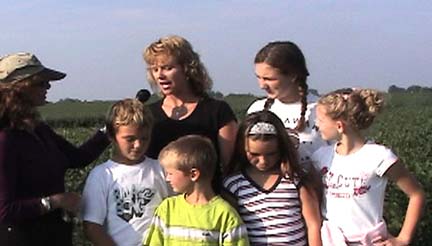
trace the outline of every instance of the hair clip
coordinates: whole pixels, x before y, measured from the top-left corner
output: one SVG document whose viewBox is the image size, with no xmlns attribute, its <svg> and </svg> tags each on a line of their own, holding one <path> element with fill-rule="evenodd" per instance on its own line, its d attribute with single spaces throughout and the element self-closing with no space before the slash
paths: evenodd
<svg viewBox="0 0 432 246">
<path fill-rule="evenodd" d="M 347 101 L 350 95 L 351 94 L 343 94 L 341 95 L 345 102 L 346 101 Z"/>
<path fill-rule="evenodd" d="M 347 101 L 353 92 L 355 90 L 352 88 L 341 88 L 343 89 L 339 89 L 335 91 L 335 93 L 340 95 L 344 100 L 345 101 Z"/>
<path fill-rule="evenodd" d="M 263 134 L 270 135 L 277 135 L 276 127 L 272 124 L 265 122 L 258 122 L 252 126 L 248 134 L 251 135 Z"/>
</svg>

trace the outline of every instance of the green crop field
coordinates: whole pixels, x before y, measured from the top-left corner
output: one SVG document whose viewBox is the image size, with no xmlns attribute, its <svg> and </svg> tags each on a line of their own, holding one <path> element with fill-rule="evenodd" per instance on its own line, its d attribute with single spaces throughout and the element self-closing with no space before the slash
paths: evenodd
<svg viewBox="0 0 432 246">
<path fill-rule="evenodd" d="M 388 102 L 385 110 L 367 133 L 370 138 L 393 149 L 400 158 L 415 175 L 422 184 L 427 196 L 427 206 L 420 224 L 414 242 L 410 245 L 429 245 L 432 240 L 432 210 L 430 206 L 432 197 L 432 105 L 432 93 L 401 93 L 387 95 Z M 65 101 L 47 105 L 41 108 L 42 117 L 60 133 L 72 142 L 77 144 L 82 142 L 96 129 L 102 126 L 105 113 L 112 102 L 90 102 Z M 385 218 L 393 235 L 397 234 L 403 220 L 408 199 L 394 185 L 390 183 L 385 200 Z M 109 156 L 109 149 L 95 163 L 85 169 L 68 171 L 66 184 L 68 190 L 80 192 L 88 172 L 93 166 L 106 160 Z M 224 98 L 231 106 L 239 119 L 243 119 L 247 106 L 255 97 L 251 95 L 229 95 Z M 90 245 L 83 236 L 81 225 L 77 224 L 74 237 L 76 245 Z"/>
</svg>

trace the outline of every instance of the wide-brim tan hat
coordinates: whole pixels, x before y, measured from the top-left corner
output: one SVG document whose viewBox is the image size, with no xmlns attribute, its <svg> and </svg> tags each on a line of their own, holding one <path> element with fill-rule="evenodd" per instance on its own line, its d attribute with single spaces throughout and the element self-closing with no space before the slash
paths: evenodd
<svg viewBox="0 0 432 246">
<path fill-rule="evenodd" d="M 0 58 L 0 83 L 6 83 L 18 81 L 25 79 L 37 74 L 42 79 L 50 81 L 61 80 L 67 75 L 65 73 L 52 69 L 46 67 L 42 65 L 42 64 L 35 55 L 27 52 L 22 52 L 20 53 L 16 53 L 4 56 Z"/>
</svg>

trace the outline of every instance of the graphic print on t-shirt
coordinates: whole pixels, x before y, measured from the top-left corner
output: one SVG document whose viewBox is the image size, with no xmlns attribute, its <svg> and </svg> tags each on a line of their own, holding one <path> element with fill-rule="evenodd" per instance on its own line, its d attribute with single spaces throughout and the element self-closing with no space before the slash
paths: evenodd
<svg viewBox="0 0 432 246">
<path fill-rule="evenodd" d="M 310 120 L 305 120 L 305 132 L 300 133 L 296 130 L 287 126 L 294 122 L 296 126 L 300 118 L 286 118 L 284 122 L 285 124 L 285 129 L 288 135 L 290 140 L 293 144 L 295 148 L 299 151 L 300 155 L 299 156 L 299 160 L 302 165 L 305 164 L 310 163 L 310 157 L 312 153 L 309 148 L 313 145 L 314 138 L 309 135 L 313 133 L 317 134 L 317 127 L 313 123 L 311 128 Z"/>
<path fill-rule="evenodd" d="M 114 189 L 114 195 L 116 202 L 117 215 L 124 220 L 128 222 L 134 217 L 138 217 L 138 218 L 142 217 L 145 211 L 145 206 L 150 202 L 156 192 L 149 188 L 136 187 L 134 184 L 130 187 L 119 187 Z"/>
<path fill-rule="evenodd" d="M 293 128 L 287 126 L 290 125 L 295 126 L 298 124 L 299 118 L 286 118 L 284 121 L 285 129 L 289 136 L 296 149 L 298 149 L 300 145 L 300 139 L 299 132 Z M 304 139 L 302 142 L 302 144 L 307 144 L 305 143 L 312 144 L 312 142 L 313 141 Z M 305 122 L 305 126 L 306 128 L 310 128 L 310 124 L 309 120 L 306 120 Z M 312 128 L 313 132 L 315 130 L 316 132 L 317 128 L 315 125 Z"/>
<path fill-rule="evenodd" d="M 354 196 L 360 196 L 364 194 L 372 187 L 368 184 L 370 179 L 369 175 L 365 173 L 361 173 L 355 176 L 344 175 L 335 173 L 330 170 L 329 171 L 327 165 L 321 168 L 320 172 L 322 176 L 323 185 L 325 190 L 326 195 L 336 198 L 350 198 Z"/>
</svg>

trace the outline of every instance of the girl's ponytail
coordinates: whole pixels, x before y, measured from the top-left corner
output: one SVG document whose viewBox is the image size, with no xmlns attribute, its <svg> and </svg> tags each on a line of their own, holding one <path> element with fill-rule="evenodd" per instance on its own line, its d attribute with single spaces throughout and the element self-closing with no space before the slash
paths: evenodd
<svg viewBox="0 0 432 246">
<path fill-rule="evenodd" d="M 375 90 L 369 89 L 358 89 L 353 91 L 352 100 L 351 106 L 350 104 L 348 108 L 349 112 L 348 113 L 350 120 L 355 127 L 360 130 L 367 129 L 373 122 L 375 118 L 381 111 L 383 107 L 384 102 L 383 97 L 381 93 Z"/>
<path fill-rule="evenodd" d="M 367 129 L 373 122 L 375 118 L 382 110 L 384 103 L 383 95 L 382 93 L 372 89 L 342 89 L 331 92 L 323 96 L 319 99 L 318 104 L 326 106 L 327 113 L 333 120 L 339 119 L 345 121 L 355 129 L 360 130 Z"/>
</svg>

